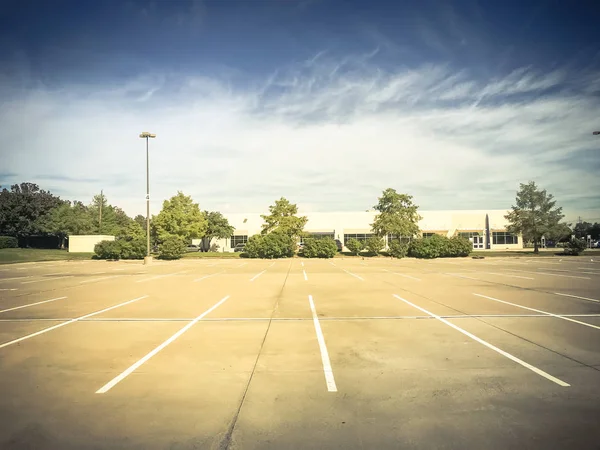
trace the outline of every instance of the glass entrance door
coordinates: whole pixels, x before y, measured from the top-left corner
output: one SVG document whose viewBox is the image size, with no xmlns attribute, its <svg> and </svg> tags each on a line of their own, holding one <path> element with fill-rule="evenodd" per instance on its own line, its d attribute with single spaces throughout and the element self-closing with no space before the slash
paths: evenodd
<svg viewBox="0 0 600 450">
<path fill-rule="evenodd" d="M 484 245 L 483 236 L 473 236 L 473 248 L 476 249 L 483 249 L 484 247 Z"/>
</svg>

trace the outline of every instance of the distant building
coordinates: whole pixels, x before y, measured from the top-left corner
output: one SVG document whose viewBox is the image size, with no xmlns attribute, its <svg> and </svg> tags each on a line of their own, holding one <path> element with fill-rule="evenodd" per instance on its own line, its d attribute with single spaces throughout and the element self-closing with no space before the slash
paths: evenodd
<svg viewBox="0 0 600 450">
<path fill-rule="evenodd" d="M 455 236 L 462 236 L 471 240 L 474 249 L 482 250 L 486 249 L 497 250 L 523 248 L 522 237 L 508 233 L 506 229 L 508 223 L 504 216 L 508 214 L 506 210 L 466 210 L 462 211 L 418 211 L 422 218 L 419 224 L 423 237 L 439 234 L 450 237 Z M 345 245 L 348 240 L 352 238 L 364 240 L 371 236 L 371 225 L 377 212 L 372 210 L 363 212 L 318 212 L 301 214 L 308 217 L 308 222 L 303 231 L 316 236 L 327 236 L 339 240 Z M 234 235 L 228 239 L 222 239 L 215 241 L 221 251 L 231 252 L 237 244 L 247 242 L 249 236 L 260 233 L 263 221 L 259 213 L 234 214 L 225 214 L 231 225 L 235 227 Z"/>
</svg>

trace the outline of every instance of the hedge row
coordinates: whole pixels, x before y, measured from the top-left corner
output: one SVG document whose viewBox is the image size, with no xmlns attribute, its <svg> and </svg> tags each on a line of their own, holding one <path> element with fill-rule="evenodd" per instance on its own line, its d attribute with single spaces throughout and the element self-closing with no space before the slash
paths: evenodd
<svg viewBox="0 0 600 450">
<path fill-rule="evenodd" d="M 417 258 L 424 258 L 428 259 L 442 257 L 464 257 L 469 255 L 472 250 L 472 244 L 468 239 L 460 237 L 454 237 L 450 238 L 439 235 L 434 235 L 428 238 L 416 239 L 410 242 L 408 249 L 408 255 Z"/>
<path fill-rule="evenodd" d="M 266 235 L 255 235 L 250 237 L 247 242 L 241 257 L 252 258 L 265 258 L 267 259 L 291 257 L 295 254 L 296 244 L 293 238 L 284 234 L 274 232 Z"/>
<path fill-rule="evenodd" d="M 0 236 L 0 249 L 7 248 L 17 248 L 18 246 L 18 242 L 17 238 L 10 236 Z"/>
<path fill-rule="evenodd" d="M 333 258 L 336 254 L 338 250 L 336 242 L 330 238 L 314 239 L 310 238 L 304 240 L 304 246 L 299 255 L 308 258 Z"/>
<path fill-rule="evenodd" d="M 119 239 L 120 240 L 107 241 L 109 240 L 102 241 L 95 245 L 94 251 L 98 259 L 118 260 L 121 259 L 143 259 L 146 254 L 146 239 L 135 239 L 131 240 Z"/>
</svg>

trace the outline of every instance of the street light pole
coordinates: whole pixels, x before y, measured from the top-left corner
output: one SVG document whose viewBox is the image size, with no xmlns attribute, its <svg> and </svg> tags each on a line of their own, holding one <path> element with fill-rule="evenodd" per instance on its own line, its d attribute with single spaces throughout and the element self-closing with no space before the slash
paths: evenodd
<svg viewBox="0 0 600 450">
<path fill-rule="evenodd" d="M 138 137 L 146 139 L 146 174 L 147 188 L 146 199 L 147 213 L 146 217 L 147 251 L 147 255 L 144 259 L 144 264 L 148 264 L 152 261 L 150 250 L 150 206 L 149 199 L 150 201 L 149 186 L 149 138 L 155 138 L 157 135 L 147 132 L 142 132 Z"/>
</svg>

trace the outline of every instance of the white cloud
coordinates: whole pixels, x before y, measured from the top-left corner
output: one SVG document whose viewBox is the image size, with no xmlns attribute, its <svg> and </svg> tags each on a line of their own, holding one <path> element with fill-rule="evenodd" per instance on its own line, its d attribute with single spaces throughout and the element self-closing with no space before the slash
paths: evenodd
<svg viewBox="0 0 600 450">
<path fill-rule="evenodd" d="M 238 89 L 239 84 L 204 75 L 153 74 L 121 85 L 73 86 L 59 90 L 10 91 L 13 100 L 0 105 L 0 132 L 4 149 L 0 157 L 4 183 L 32 180 L 66 198 L 88 200 L 102 188 L 110 200 L 132 214 L 145 212 L 145 146 L 138 133 L 145 130 L 158 134 L 150 143 L 152 210 L 157 212 L 163 200 L 180 190 L 192 195 L 203 209 L 223 208 L 229 211 L 265 211 L 271 202 L 283 195 L 311 210 L 364 210 L 372 206 L 379 192 L 389 186 L 414 195 L 417 203 L 428 209 L 476 209 L 510 207 L 519 183 L 533 179 L 568 204 L 571 210 L 600 208 L 600 202 L 589 195 L 599 190 L 598 160 L 580 164 L 581 153 L 600 146 L 600 141 L 592 136 L 600 110 L 588 93 L 576 91 L 577 82 L 567 73 L 559 71 L 541 75 L 529 67 L 489 80 L 477 80 L 465 71 L 453 71 L 447 66 L 426 65 L 387 72 L 370 61 L 376 52 L 338 61 L 322 53 L 306 63 L 281 70 L 253 88 Z M 585 74 L 586 79 L 597 80 L 598 74 Z M 11 86 L 5 83 L 0 92 L 9 92 Z"/>
</svg>

